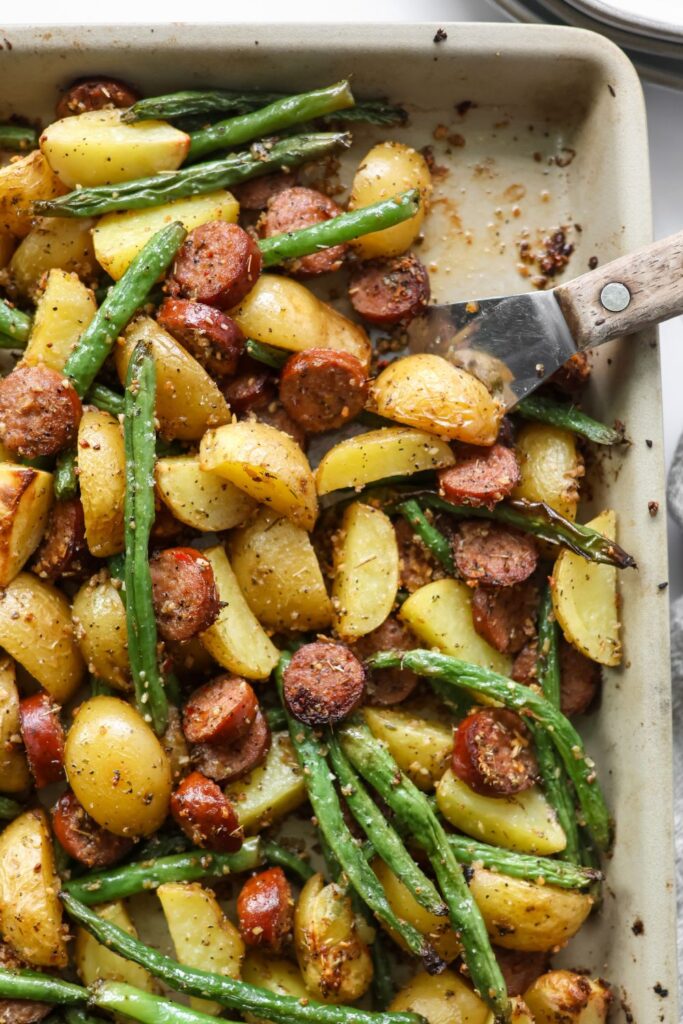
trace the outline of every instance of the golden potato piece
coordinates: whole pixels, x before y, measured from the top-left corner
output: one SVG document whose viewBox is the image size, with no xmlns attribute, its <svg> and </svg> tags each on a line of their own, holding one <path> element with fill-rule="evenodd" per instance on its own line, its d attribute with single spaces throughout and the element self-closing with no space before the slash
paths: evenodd
<svg viewBox="0 0 683 1024">
<path fill-rule="evenodd" d="M 399 584 L 399 556 L 396 535 L 390 519 L 380 510 L 356 501 L 346 508 L 334 551 L 334 577 L 332 589 L 332 599 L 335 610 L 334 623 L 337 633 L 345 640 L 356 639 L 369 633 L 382 624 L 393 608 Z"/>
<path fill-rule="evenodd" d="M 325 453 L 316 471 L 316 485 L 319 496 L 338 489 L 350 487 L 357 488 L 386 477 L 397 475 L 409 475 L 423 471 L 450 466 L 455 463 L 455 456 L 450 446 L 444 441 L 424 431 L 400 427 L 390 427 L 364 433 L 343 440 Z"/>
<path fill-rule="evenodd" d="M 555 615 L 567 640 L 583 654 L 602 665 L 613 666 L 620 664 L 622 657 L 618 603 L 617 569 L 613 566 L 591 562 L 565 548 L 558 556 L 554 566 L 552 578 L 552 598 Z M 586 525 L 612 540 L 616 540 L 616 512 L 606 509 Z"/>
<path fill-rule="evenodd" d="M 91 553 L 101 558 L 120 553 L 124 547 L 125 455 L 122 428 L 117 418 L 106 412 L 93 408 L 86 408 L 79 426 L 77 448 L 78 473 L 85 525 L 86 542 Z"/>
<path fill-rule="evenodd" d="M 446 769 L 453 748 L 453 731 L 450 724 L 421 716 L 403 708 L 399 709 L 366 707 L 363 712 L 366 721 L 373 734 L 384 742 L 401 769 L 423 790 L 431 790 L 441 777 Z"/>
<path fill-rule="evenodd" d="M 281 732 L 273 734 L 271 746 L 264 762 L 245 777 L 228 784 L 224 791 L 236 808 L 240 824 L 249 835 L 260 831 L 298 807 L 308 798 L 304 777 L 287 733 Z"/>
<path fill-rule="evenodd" d="M 19 714 L 19 695 L 16 684 L 16 673 L 13 661 L 7 656 L 0 658 L 0 792 L 12 794 L 19 793 L 29 789 L 31 782 L 27 761 L 21 742 Z"/>
<path fill-rule="evenodd" d="M 18 237 L 23 237 L 30 232 L 33 222 L 32 204 L 37 200 L 50 199 L 66 191 L 38 149 L 29 154 L 0 168 L 0 230 L 6 231 Z"/>
<path fill-rule="evenodd" d="M 371 385 L 370 400 L 377 413 L 389 419 L 450 439 L 481 445 L 492 445 L 496 439 L 504 410 L 478 379 L 438 355 L 419 353 L 396 360 L 383 370 Z"/>
<path fill-rule="evenodd" d="M 244 523 L 256 508 L 256 503 L 242 491 L 218 474 L 201 468 L 198 455 L 186 455 L 158 459 L 155 468 L 156 489 L 159 496 L 177 520 L 195 529 L 208 532 L 229 530 Z"/>
<path fill-rule="evenodd" d="M 98 941 L 86 930 L 79 927 L 76 931 L 74 950 L 74 958 L 79 976 L 85 985 L 91 985 L 100 980 L 121 981 L 147 992 L 158 992 L 158 987 L 153 977 L 143 968 L 137 964 L 120 956 Z M 133 937 L 137 937 L 137 931 L 123 901 L 117 901 L 98 905 L 95 909 L 97 914 L 105 920 L 117 926 Z"/>
<path fill-rule="evenodd" d="M 242 968 L 241 977 L 244 981 L 280 995 L 292 996 L 301 999 L 308 998 L 308 992 L 298 967 L 288 959 L 267 955 L 253 948 L 247 953 Z M 252 1024 L 269 1024 L 266 1021 L 249 1013 L 244 1013 L 245 1020 Z"/>
<path fill-rule="evenodd" d="M 435 977 L 421 971 L 396 995 L 388 1008 L 390 1012 L 400 1012 L 411 1011 L 422 1015 L 429 1024 L 490 1024 L 492 1016 L 487 1006 L 455 972 L 448 970 Z"/>
<path fill-rule="evenodd" d="M 520 470 L 520 479 L 513 492 L 513 497 L 534 501 L 545 502 L 565 517 L 575 520 L 579 498 L 579 481 L 584 472 L 583 461 L 576 444 L 576 437 L 572 432 L 541 423 L 526 423 L 516 436 L 515 448 Z"/>
<path fill-rule="evenodd" d="M 608 985 L 602 979 L 595 979 L 566 970 L 553 970 L 539 977 L 524 993 L 524 999 L 533 1015 L 533 1024 L 603 1024 L 607 1019 L 612 998 L 612 994 Z"/>
<path fill-rule="evenodd" d="M 83 332 L 95 315 L 96 305 L 93 292 L 82 283 L 76 274 L 56 268 L 49 271 L 44 292 L 39 296 L 33 327 L 22 362 L 32 365 L 41 363 L 60 373 Z"/>
<path fill-rule="evenodd" d="M 297 443 L 286 433 L 264 423 L 249 421 L 229 423 L 205 434 L 200 445 L 200 463 L 202 468 L 211 471 L 228 480 L 255 500 L 286 516 L 303 529 L 311 530 L 315 524 L 318 508 L 313 475 L 308 460 Z"/>
<path fill-rule="evenodd" d="M 6 586 L 19 572 L 37 547 L 44 533 L 53 499 L 53 482 L 51 473 L 11 463 L 0 462 L 0 587 Z"/>
<path fill-rule="evenodd" d="M 126 691 L 130 688 L 130 669 L 128 656 L 126 611 L 119 591 L 110 580 L 104 580 L 98 575 L 83 585 L 73 599 L 72 612 L 77 642 L 91 674 L 104 680 L 117 689 Z"/>
<path fill-rule="evenodd" d="M 40 282 L 44 274 L 55 268 L 77 273 L 82 280 L 89 281 L 94 275 L 96 267 L 92 244 L 91 230 L 95 222 L 92 218 L 60 218 L 46 217 L 37 219 L 29 232 L 13 253 L 9 266 L 12 279 L 21 294 L 32 298 L 39 289 Z"/>
<path fill-rule="evenodd" d="M 390 906 L 399 919 L 406 920 L 425 936 L 438 954 L 448 963 L 461 954 L 462 946 L 457 934 L 452 927 L 449 917 L 435 915 L 422 906 L 403 883 L 380 858 L 376 856 L 372 863 L 373 870 L 381 883 Z M 391 930 L 386 929 L 401 948 L 407 949 L 404 940 Z"/>
</svg>

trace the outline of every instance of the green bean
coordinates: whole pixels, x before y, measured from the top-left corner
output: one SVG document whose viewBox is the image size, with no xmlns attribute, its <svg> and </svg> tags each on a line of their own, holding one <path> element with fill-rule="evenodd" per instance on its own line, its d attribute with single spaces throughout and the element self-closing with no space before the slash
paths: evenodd
<svg viewBox="0 0 683 1024">
<path fill-rule="evenodd" d="M 320 829 L 356 892 L 378 918 L 401 936 L 412 953 L 421 958 L 426 969 L 433 972 L 441 969 L 442 962 L 425 938 L 414 926 L 396 916 L 377 877 L 364 858 L 345 821 L 338 796 L 335 790 L 323 746 L 311 728 L 293 719 L 288 715 L 290 737 L 303 772 L 310 801 Z M 283 653 L 274 676 L 282 700 L 283 674 L 291 656 Z"/>
<path fill-rule="evenodd" d="M 30 970 L 10 970 L 0 966 L 0 997 L 8 999 L 25 999 L 61 1005 L 86 1002 L 88 998 L 88 991 L 80 986 L 58 978 Z"/>
<path fill-rule="evenodd" d="M 218 150 L 233 148 L 255 139 L 271 136 L 287 128 L 346 107 L 354 106 L 354 100 L 348 81 L 344 80 L 332 86 L 301 94 L 284 97 L 253 111 L 218 122 L 191 134 L 187 161 L 193 161 L 202 158 Z"/>
<path fill-rule="evenodd" d="M 277 731 L 287 728 L 287 721 L 285 712 L 280 707 L 270 707 L 265 712 L 265 716 L 269 727 L 271 731 Z"/>
<path fill-rule="evenodd" d="M 99 186 L 77 190 L 60 197 L 35 203 L 34 210 L 38 215 L 70 217 L 90 217 L 117 210 L 141 209 L 158 206 L 180 198 L 207 193 L 234 185 L 285 167 L 294 167 L 306 162 L 317 160 L 341 147 L 350 145 L 350 136 L 345 133 L 316 133 L 290 137 L 268 145 L 258 143 L 249 150 L 236 152 L 215 161 L 197 164 L 178 170 L 110 186 Z"/>
<path fill-rule="evenodd" d="M 311 999 L 303 1001 L 295 997 L 272 993 L 267 990 L 229 977 L 182 965 L 141 942 L 116 925 L 103 919 L 95 912 L 72 897 L 69 893 L 62 891 L 60 895 L 68 915 L 80 924 L 100 942 L 125 958 L 137 963 L 175 990 L 215 1001 L 228 1008 L 257 1015 L 279 1024 L 426 1024 L 417 1013 L 393 1013 L 375 1014 L 352 1007 L 321 1004 Z"/>
<path fill-rule="evenodd" d="M 158 664 L 156 619 L 153 606 L 151 577 L 149 565 L 149 538 L 155 515 L 154 481 L 155 449 L 154 415 L 156 392 L 156 370 L 151 348 L 148 343 L 141 341 L 135 346 L 128 367 L 125 398 L 124 439 L 126 462 L 126 484 L 124 508 L 126 607 L 129 657 L 137 707 L 145 719 L 151 723 L 157 735 L 163 735 L 168 721 L 168 701 Z"/>
<path fill-rule="evenodd" d="M 257 361 L 276 369 L 281 369 L 292 353 L 286 350 L 279 349 L 252 339 L 247 339 L 245 343 L 245 352 L 252 358 Z"/>
<path fill-rule="evenodd" d="M 287 98 L 287 94 L 260 92 L 243 92 L 220 90 L 192 90 L 143 99 L 134 104 L 123 116 L 123 121 L 130 122 L 148 119 L 175 120 L 192 116 L 216 113 L 243 114 Z M 358 101 L 355 106 L 335 111 L 328 119 L 387 125 L 403 124 L 407 119 L 407 114 L 403 107 L 389 104 L 386 100 Z"/>
<path fill-rule="evenodd" d="M 285 261 L 302 257 L 333 246 L 353 240 L 366 234 L 394 226 L 414 216 L 420 208 L 420 195 L 418 190 L 412 189 L 356 210 L 345 212 L 331 219 L 294 231 L 282 233 L 262 240 L 258 243 L 262 255 L 264 267 L 269 267 Z"/>
<path fill-rule="evenodd" d="M 28 340 L 32 326 L 32 318 L 3 300 L 0 300 L 0 334 L 7 336 L 7 344 L 3 343 L 2 347 L 15 348 L 23 348 Z"/>
<path fill-rule="evenodd" d="M 192 845 L 190 839 L 183 833 L 173 828 L 158 831 L 135 850 L 134 855 L 137 862 L 144 862 L 188 851 Z"/>
<path fill-rule="evenodd" d="M 406 668 L 428 679 L 436 678 L 456 689 L 469 691 L 496 700 L 513 710 L 530 712 L 551 737 L 560 755 L 568 775 L 574 785 L 586 824 L 600 849 L 608 850 L 613 836 L 608 810 L 596 775 L 594 762 L 586 754 L 580 737 L 568 719 L 544 697 L 532 689 L 481 666 L 468 663 L 440 653 L 418 649 L 407 652 L 383 652 L 373 656 L 367 663 L 371 669 Z"/>
<path fill-rule="evenodd" d="M 623 431 L 612 428 L 590 417 L 572 405 L 557 402 L 549 398 L 533 394 L 520 400 L 512 411 L 526 419 L 541 422 L 568 430 L 598 444 L 612 445 L 624 442 Z"/>
<path fill-rule="evenodd" d="M 95 1017 L 80 1008 L 65 1008 L 64 1015 L 65 1024 L 104 1024 L 103 1018 Z"/>
<path fill-rule="evenodd" d="M 386 747 L 378 741 L 360 718 L 345 722 L 338 732 L 343 749 L 356 769 L 378 792 L 404 826 L 427 854 L 448 907 L 452 926 L 459 933 L 470 978 L 481 996 L 497 1017 L 509 1020 L 510 1008 L 504 980 L 493 952 L 481 913 L 471 894 L 461 868 L 450 847 L 445 833 L 426 797 L 400 769 Z"/>
<path fill-rule="evenodd" d="M 183 853 L 147 860 L 142 860 L 84 875 L 77 879 L 63 883 L 65 891 L 87 906 L 126 898 L 140 892 L 154 890 L 163 883 L 193 881 L 203 878 L 219 878 L 253 869 L 262 863 L 263 855 L 259 838 L 254 837 L 246 840 L 240 850 L 233 854 L 222 854 L 196 849 Z"/>
<path fill-rule="evenodd" d="M 128 1018 L 146 1024 L 231 1024 L 227 1020 L 187 1007 L 121 982 L 113 981 L 98 981 L 91 988 L 91 1002 L 98 1007 L 109 1012 L 122 1013 Z"/>
<path fill-rule="evenodd" d="M 450 575 L 455 575 L 455 566 L 450 542 L 428 519 L 417 501 L 409 499 L 397 505 L 397 510 L 420 538 L 425 546 L 437 559 Z"/>
<path fill-rule="evenodd" d="M 296 875 L 303 881 L 308 880 L 315 872 L 307 862 L 278 843 L 262 840 L 260 846 L 262 859 L 267 863 L 281 867 Z"/>
<path fill-rule="evenodd" d="M 415 862 L 406 849 L 400 837 L 374 802 L 343 752 L 337 738 L 330 734 L 327 738 L 330 759 L 346 802 L 353 816 L 370 840 L 376 852 L 392 871 L 404 884 L 419 904 L 431 913 L 440 916 L 448 916 L 448 908 L 433 884 Z"/>
<path fill-rule="evenodd" d="M 115 693 L 114 689 L 104 680 L 98 677 L 94 676 L 91 678 L 90 687 L 91 697 L 100 696 L 113 696 Z"/>
<path fill-rule="evenodd" d="M 23 151 L 36 148 L 38 144 L 38 134 L 36 130 L 30 126 L 14 124 L 0 124 L 0 150 Z"/>
<path fill-rule="evenodd" d="M 64 367 L 64 373 L 73 379 L 74 386 L 82 398 L 87 394 L 119 335 L 143 303 L 150 289 L 172 261 L 187 233 L 181 222 L 173 222 L 155 233 L 131 262 L 122 277 L 112 289 L 79 340 Z"/>
<path fill-rule="evenodd" d="M 124 396 L 100 384 L 93 385 L 88 393 L 87 399 L 98 408 L 111 414 L 117 417 L 123 415 L 125 407 L 125 400 Z"/>
<path fill-rule="evenodd" d="M 371 986 L 372 1007 L 376 1011 L 382 1011 L 386 1009 L 394 997 L 394 984 L 391 959 L 383 933 L 377 929 L 374 941 L 370 947 L 373 966 L 373 976 Z"/>
<path fill-rule="evenodd" d="M 588 888 L 601 878 L 601 873 L 591 868 L 581 867 L 572 863 L 558 860 L 548 857 L 534 856 L 511 851 L 473 840 L 466 836 L 447 834 L 448 841 L 458 863 L 467 865 L 480 863 L 485 867 L 508 876 L 534 882 L 540 882 L 566 889 L 583 889 Z"/>
<path fill-rule="evenodd" d="M 53 479 L 54 492 L 57 500 L 64 501 L 75 497 L 78 493 L 77 460 L 77 454 L 76 449 L 67 449 L 58 454 Z"/>
<path fill-rule="evenodd" d="M 16 801 L 6 796 L 0 796 L 0 820 L 10 821 L 17 817 L 24 809 L 22 805 Z"/>
</svg>

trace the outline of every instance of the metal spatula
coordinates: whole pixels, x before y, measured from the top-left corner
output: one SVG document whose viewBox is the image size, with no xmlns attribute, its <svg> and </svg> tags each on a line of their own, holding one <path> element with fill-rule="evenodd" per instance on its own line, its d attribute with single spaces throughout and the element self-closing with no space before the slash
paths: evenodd
<svg viewBox="0 0 683 1024">
<path fill-rule="evenodd" d="M 433 306 L 412 323 L 408 331 L 411 351 L 439 353 L 477 376 L 510 407 L 536 388 L 575 353 L 658 323 L 683 312 L 683 231 L 547 291 Z"/>
</svg>

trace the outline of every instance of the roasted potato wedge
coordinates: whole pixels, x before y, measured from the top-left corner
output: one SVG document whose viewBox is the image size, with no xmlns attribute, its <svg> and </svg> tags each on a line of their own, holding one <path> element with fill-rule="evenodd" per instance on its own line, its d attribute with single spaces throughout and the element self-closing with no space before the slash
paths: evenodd
<svg viewBox="0 0 683 1024">
<path fill-rule="evenodd" d="M 212 566 L 222 608 L 216 622 L 200 636 L 202 644 L 222 667 L 250 679 L 262 679 L 268 677 L 278 661 L 279 653 L 254 615 L 241 591 L 225 551 L 220 545 L 203 551 Z"/>
<path fill-rule="evenodd" d="M 252 949 L 247 953 L 242 968 L 241 976 L 244 981 L 280 995 L 292 996 L 301 999 L 308 998 L 308 992 L 298 967 L 289 960 L 279 957 L 265 955 L 258 950 Z M 249 1013 L 244 1013 L 245 1020 L 252 1024 L 268 1024 L 264 1020 Z"/>
<path fill-rule="evenodd" d="M 492 1016 L 487 1006 L 455 972 L 448 970 L 435 977 L 421 971 L 410 980 L 395 997 L 388 1008 L 392 1012 L 411 1011 L 422 1015 L 431 1024 L 490 1024 Z"/>
<path fill-rule="evenodd" d="M 68 959 L 61 905 L 58 894 L 60 884 L 55 868 L 52 842 L 45 812 L 41 808 L 24 812 L 6 827 L 0 836 L 0 933 L 16 954 L 32 966 L 61 968 L 67 966 Z"/>
<path fill-rule="evenodd" d="M 120 183 L 138 178 L 142 178 L 180 167 L 188 151 L 190 140 L 189 136 L 163 121 L 147 120 L 132 124 L 123 123 L 121 111 L 116 108 L 89 111 L 53 122 L 44 131 L 40 139 L 41 150 L 49 165 L 62 183 L 72 189 L 80 185 L 86 187 Z"/>
<path fill-rule="evenodd" d="M 396 475 L 409 475 L 422 471 L 446 467 L 454 464 L 455 456 L 450 446 L 444 441 L 431 434 L 410 428 L 396 427 L 377 430 L 353 436 L 340 442 L 326 452 L 316 470 L 316 486 L 319 496 L 343 488 L 358 488 L 377 480 Z"/>
<path fill-rule="evenodd" d="M 82 280 L 89 281 L 94 275 L 96 267 L 92 244 L 91 230 L 95 221 L 89 218 L 46 218 L 38 218 L 29 232 L 15 250 L 9 264 L 11 278 L 22 296 L 33 297 L 39 291 L 41 280 L 44 274 L 55 268 L 77 273 Z"/>
<path fill-rule="evenodd" d="M 457 440 L 477 445 L 492 445 L 497 437 L 504 409 L 489 393 L 485 386 L 475 377 L 438 355 L 419 353 L 396 360 L 383 370 L 370 386 L 370 402 L 375 411 L 386 418 L 420 429 L 450 440 Z"/>
<path fill-rule="evenodd" d="M 119 591 L 110 580 L 103 580 L 99 574 L 83 585 L 73 599 L 72 614 L 77 642 L 81 652 L 91 674 L 104 680 L 117 689 L 126 691 L 130 688 L 130 669 L 128 657 L 126 611 Z"/>
<path fill-rule="evenodd" d="M 613 566 L 589 562 L 583 557 L 565 549 L 557 556 L 552 577 L 552 596 L 554 613 L 567 640 L 589 658 L 605 666 L 615 666 L 621 663 L 622 657 L 618 603 L 617 569 Z M 616 512 L 607 509 L 586 525 L 612 540 L 616 540 Z"/>
<path fill-rule="evenodd" d="M 68 600 L 62 592 L 30 573 L 23 572 L 18 574 L 0 594 L 0 646 L 37 680 L 57 703 L 63 704 L 75 693 L 84 676 L 85 667 L 76 643 Z"/>
<path fill-rule="evenodd" d="M 335 608 L 334 625 L 338 634 L 345 640 L 353 640 L 370 633 L 385 620 L 393 608 L 399 584 L 399 556 L 396 535 L 390 520 L 382 511 L 360 502 L 354 502 L 346 508 L 334 549 L 334 577 L 332 589 L 332 600 Z"/>
<path fill-rule="evenodd" d="M 122 385 L 125 381 L 129 359 L 136 344 L 143 340 L 151 344 L 157 372 L 157 391 L 156 412 L 160 425 L 160 432 L 166 439 L 199 440 L 208 428 L 227 423 L 230 419 L 229 408 L 219 388 L 200 364 L 169 334 L 149 317 L 139 317 L 126 331 L 123 344 L 118 347 L 115 354 L 116 366 Z"/>
<path fill-rule="evenodd" d="M 405 885 L 380 858 L 376 856 L 372 863 L 372 867 L 381 883 L 388 901 L 398 918 L 407 921 L 426 937 L 442 959 L 449 963 L 462 953 L 462 946 L 457 934 L 452 927 L 449 917 L 435 915 L 419 904 Z M 392 937 L 402 948 L 406 949 L 404 939 L 390 930 Z"/>
<path fill-rule="evenodd" d="M 493 942 L 504 948 L 530 952 L 537 951 L 553 951 L 563 946 L 578 931 L 590 912 L 593 902 L 592 897 L 584 893 L 530 882 L 476 867 L 469 885 Z"/>
<path fill-rule="evenodd" d="M 349 895 L 335 883 L 325 884 L 321 874 L 316 874 L 306 881 L 295 910 L 294 941 L 298 962 L 308 991 L 316 998 L 329 1003 L 350 1003 L 360 998 L 367 990 L 372 980 L 373 970 L 371 955 L 359 932 Z"/>
<path fill-rule="evenodd" d="M 30 787 L 31 779 L 25 754 L 22 747 L 20 736 L 19 705 L 19 695 L 16 684 L 16 670 L 13 662 L 8 656 L 0 657 L 0 792 L 7 794 L 21 793 Z"/>
<path fill-rule="evenodd" d="M 566 970 L 553 970 L 539 977 L 524 993 L 524 1000 L 532 1014 L 534 1024 L 605 1024 L 613 997 L 608 985 L 602 979 L 595 979 Z"/>
<path fill-rule="evenodd" d="M 493 797 L 477 794 L 449 768 L 437 784 L 436 797 L 438 807 L 445 818 L 460 831 L 476 839 L 518 852 L 545 856 L 560 852 L 566 847 L 566 836 L 555 815 L 540 789 L 536 787 L 510 797 Z"/>
<path fill-rule="evenodd" d="M 157 892 L 174 946 L 176 957 L 181 964 L 234 978 L 239 978 L 245 946 L 239 931 L 224 914 L 213 892 L 196 883 L 169 883 L 159 886 Z M 222 1006 L 214 1001 L 191 997 L 190 1004 L 193 1009 L 208 1014 L 218 1014 Z"/>
<path fill-rule="evenodd" d="M 33 326 L 23 361 L 30 364 L 41 363 L 57 371 L 61 371 L 81 335 L 95 315 L 96 305 L 93 293 L 81 282 L 76 274 L 56 268 L 49 271 L 44 292 L 39 296 Z"/>
<path fill-rule="evenodd" d="M 270 749 L 264 762 L 245 777 L 228 784 L 224 791 L 236 808 L 240 823 L 247 834 L 254 834 L 269 826 L 305 802 L 307 794 L 304 778 L 287 732 L 273 733 Z"/>
<path fill-rule="evenodd" d="M 410 627 L 425 647 L 436 648 L 451 656 L 489 668 L 504 675 L 508 675 L 511 665 L 511 659 L 493 648 L 474 629 L 471 607 L 472 593 L 470 588 L 462 582 L 451 578 L 444 578 L 425 585 L 412 593 L 400 608 L 399 615 Z"/>
<path fill-rule="evenodd" d="M 105 945 L 100 943 L 88 932 L 82 928 L 77 928 L 74 949 L 74 959 L 79 976 L 85 985 L 92 985 L 98 980 L 121 981 L 147 992 L 158 992 L 158 987 L 153 977 L 141 966 L 116 954 Z M 137 937 L 137 931 L 123 901 L 117 901 L 98 905 L 96 909 L 97 914 L 105 920 L 117 926 L 133 937 Z"/>
<path fill-rule="evenodd" d="M 183 456 L 165 457 L 157 460 L 155 470 L 156 489 L 159 496 L 177 520 L 195 529 L 208 532 L 228 530 L 245 522 L 256 508 L 256 503 L 241 490 L 216 473 L 202 469 L 198 456 Z"/>
<path fill-rule="evenodd" d="M 85 523 L 86 542 L 91 553 L 97 557 L 103 558 L 123 551 L 124 541 L 125 459 L 122 429 L 117 419 L 109 413 L 93 408 L 87 408 L 82 417 L 78 430 L 77 456 L 80 491 Z"/>
<path fill-rule="evenodd" d="M 453 747 L 453 728 L 446 722 L 420 716 L 403 708 L 399 709 L 366 707 L 363 712 L 366 721 L 373 734 L 384 742 L 401 769 L 406 772 L 417 786 L 424 790 L 432 790 L 446 769 Z"/>
<path fill-rule="evenodd" d="M 200 463 L 202 468 L 214 472 L 234 484 L 256 501 L 270 506 L 273 510 L 286 516 L 303 529 L 311 530 L 315 524 L 318 508 L 313 475 L 308 460 L 297 443 L 287 434 L 267 424 L 251 421 L 242 421 L 228 424 L 205 433 L 200 445 Z"/>
<path fill-rule="evenodd" d="M 577 447 L 576 436 L 571 432 L 544 423 L 526 423 L 517 434 L 515 448 L 520 470 L 520 479 L 513 492 L 513 497 L 534 501 L 543 501 L 567 518 L 575 520 L 579 498 L 579 481 L 584 472 L 583 460 Z"/>
<path fill-rule="evenodd" d="M 99 263 L 114 280 L 119 280 L 132 260 L 151 237 L 168 223 L 179 221 L 189 231 L 209 221 L 221 220 L 229 222 L 236 222 L 239 210 L 238 203 L 229 191 L 220 190 L 208 194 L 193 196 L 148 209 L 113 212 L 101 218 L 92 232 L 95 254 Z"/>
<path fill-rule="evenodd" d="M 316 554 L 307 532 L 284 516 L 264 507 L 247 525 L 233 532 L 228 547 L 230 561 L 239 586 L 253 612 L 261 624 L 267 628 L 300 631 L 325 629 L 331 623 L 333 612 Z"/>
<path fill-rule="evenodd" d="M 36 469 L 11 463 L 0 462 L 0 587 L 5 587 L 19 572 L 37 547 L 44 533 L 53 499 L 53 487 L 52 474 Z"/>
<path fill-rule="evenodd" d="M 0 229 L 20 238 L 28 235 L 33 223 L 32 204 L 38 200 L 53 198 L 67 191 L 54 173 L 40 151 L 36 150 L 29 154 L 0 168 Z"/>
<path fill-rule="evenodd" d="M 420 232 L 425 214 L 425 208 L 432 188 L 430 172 L 425 158 L 414 149 L 400 142 L 386 141 L 375 146 L 366 154 L 354 176 L 348 209 L 354 210 L 397 195 L 411 188 L 418 189 L 421 197 L 420 209 L 413 217 L 393 227 L 365 235 L 352 244 L 362 259 L 368 259 L 398 255 L 410 248 Z"/>
</svg>

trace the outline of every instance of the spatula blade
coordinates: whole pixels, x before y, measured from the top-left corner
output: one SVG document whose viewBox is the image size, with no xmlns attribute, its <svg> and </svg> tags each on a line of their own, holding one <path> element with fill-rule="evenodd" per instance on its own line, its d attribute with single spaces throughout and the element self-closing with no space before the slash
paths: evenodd
<svg viewBox="0 0 683 1024">
<path fill-rule="evenodd" d="M 408 330 L 410 350 L 414 352 L 428 352 L 441 355 L 477 376 L 497 395 L 508 408 L 535 389 L 578 350 L 553 291 L 547 291 L 428 307 L 425 314 L 413 321 Z"/>
</svg>

